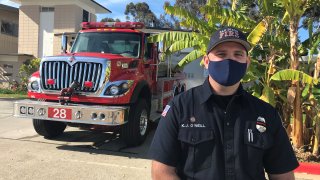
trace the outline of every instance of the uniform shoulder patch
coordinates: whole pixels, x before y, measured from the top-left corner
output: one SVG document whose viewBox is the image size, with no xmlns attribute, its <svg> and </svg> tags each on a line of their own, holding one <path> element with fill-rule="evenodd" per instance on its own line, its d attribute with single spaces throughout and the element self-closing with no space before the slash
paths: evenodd
<svg viewBox="0 0 320 180">
<path fill-rule="evenodd" d="M 167 113 L 170 108 L 169 104 L 168 106 L 167 104 L 163 111 L 161 115 L 164 117 L 165 117 Z"/>
</svg>

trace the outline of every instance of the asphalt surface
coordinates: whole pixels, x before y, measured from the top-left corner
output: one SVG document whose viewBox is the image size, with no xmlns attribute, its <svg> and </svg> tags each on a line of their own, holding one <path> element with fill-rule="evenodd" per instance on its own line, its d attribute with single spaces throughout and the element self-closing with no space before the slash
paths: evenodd
<svg viewBox="0 0 320 180">
<path fill-rule="evenodd" d="M 45 139 L 41 136 L 37 135 L 33 128 L 31 119 L 15 118 L 12 116 L 13 100 L 7 99 L 0 99 L 0 180 L 13 180 L 30 179 L 34 180 L 85 179 L 99 179 L 116 180 L 120 179 L 131 180 L 138 180 L 151 179 L 150 167 L 151 163 L 147 156 L 147 152 L 155 130 L 151 131 L 143 145 L 133 148 L 127 148 L 121 140 L 119 140 L 118 136 L 111 133 L 100 133 L 81 130 L 74 128 L 68 127 L 63 135 L 54 140 Z M 311 175 L 299 173 L 296 179 L 303 180 L 320 179 L 320 176 Z"/>
</svg>

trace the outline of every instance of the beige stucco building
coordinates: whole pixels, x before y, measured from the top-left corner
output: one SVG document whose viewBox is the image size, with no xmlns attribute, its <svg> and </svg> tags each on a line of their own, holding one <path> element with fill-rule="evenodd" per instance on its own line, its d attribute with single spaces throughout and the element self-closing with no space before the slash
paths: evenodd
<svg viewBox="0 0 320 180">
<path fill-rule="evenodd" d="M 0 52 L 1 54 L 6 53 L 17 53 L 18 49 L 18 34 L 19 14 L 19 9 L 12 7 L 0 4 L 0 24 L 1 28 L 0 35 L 0 42 L 6 42 L 4 43 L 0 43 Z"/>
<path fill-rule="evenodd" d="M 96 14 L 100 14 L 111 13 L 111 11 L 99 4 L 93 0 L 12 0 L 10 1 L 20 4 L 20 9 L 0 4 L 0 23 L 1 27 L 0 36 L 0 87 L 4 84 L 8 87 L 8 82 L 19 81 L 19 68 L 23 62 L 29 59 L 38 58 L 59 54 L 61 50 L 61 34 L 66 33 L 71 34 L 79 31 L 81 22 L 96 21 Z"/>
<path fill-rule="evenodd" d="M 0 33 L 0 87 L 4 86 L 7 87 L 9 86 L 9 82 L 11 82 L 15 80 L 19 81 L 19 68 L 23 62 L 28 59 L 32 59 L 33 57 L 32 55 L 18 54 L 18 34 L 19 14 L 19 10 L 20 9 L 0 4 L 0 28 L 1 26 Z"/>
<path fill-rule="evenodd" d="M 56 1 L 48 0 L 10 0 L 21 5 L 19 9 L 19 45 L 18 52 L 22 54 L 31 54 L 36 57 L 51 56 L 60 53 L 61 45 L 61 37 L 57 35 L 65 32 L 70 33 L 79 31 L 81 22 L 92 21 L 96 21 L 96 14 L 101 13 L 108 13 L 112 12 L 93 0 L 54 0 Z"/>
</svg>

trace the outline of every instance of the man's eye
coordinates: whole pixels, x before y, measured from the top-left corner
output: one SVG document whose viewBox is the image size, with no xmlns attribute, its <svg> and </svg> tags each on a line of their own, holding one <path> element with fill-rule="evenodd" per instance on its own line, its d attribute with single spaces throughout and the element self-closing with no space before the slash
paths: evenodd
<svg viewBox="0 0 320 180">
<path fill-rule="evenodd" d="M 218 53 L 217 56 L 225 56 L 225 53 Z"/>
<path fill-rule="evenodd" d="M 243 54 L 237 53 L 236 56 L 243 56 Z"/>
</svg>

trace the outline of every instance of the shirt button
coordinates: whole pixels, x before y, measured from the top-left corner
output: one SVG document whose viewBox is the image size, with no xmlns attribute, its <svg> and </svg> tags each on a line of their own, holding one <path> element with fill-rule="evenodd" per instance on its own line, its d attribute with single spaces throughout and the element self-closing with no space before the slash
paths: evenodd
<svg viewBox="0 0 320 180">
<path fill-rule="evenodd" d="M 227 122 L 226 125 L 229 126 L 230 124 L 231 123 Z"/>
<path fill-rule="evenodd" d="M 226 173 L 229 174 L 233 174 L 233 170 L 228 168 L 227 170 L 226 168 Z"/>
<path fill-rule="evenodd" d="M 197 141 L 196 140 L 196 138 L 192 137 L 191 140 L 193 142 Z"/>
</svg>

